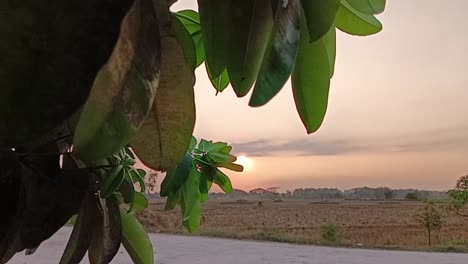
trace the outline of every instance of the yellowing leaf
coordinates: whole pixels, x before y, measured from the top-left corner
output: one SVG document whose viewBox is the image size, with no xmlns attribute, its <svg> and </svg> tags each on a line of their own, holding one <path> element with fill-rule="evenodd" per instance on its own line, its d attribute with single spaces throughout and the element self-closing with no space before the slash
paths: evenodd
<svg viewBox="0 0 468 264">
<path fill-rule="evenodd" d="M 151 108 L 158 83 L 158 77 L 160 54 L 160 45 L 158 24 L 151 0 L 137 0 L 122 23 L 120 36 L 112 55 L 107 64 L 101 69 L 96 78 L 90 95 L 81 114 L 74 136 L 74 155 L 85 161 L 90 161 L 103 159 L 115 153 L 127 144 L 136 131 L 143 123 Z"/>
<path fill-rule="evenodd" d="M 144 164 L 156 170 L 166 170 L 176 165 L 183 157 L 190 143 L 195 123 L 195 107 L 193 86 L 194 84 L 194 73 L 192 68 L 186 60 L 182 49 L 177 39 L 173 36 L 171 28 L 161 26 L 161 50 L 162 58 L 160 72 L 160 79 L 159 84 L 151 112 L 147 117 L 143 125 L 131 142 L 132 148 L 137 156 L 141 159 Z M 161 4 L 156 7 L 160 21 L 160 25 L 164 25 L 170 18 L 169 10 Z"/>
</svg>

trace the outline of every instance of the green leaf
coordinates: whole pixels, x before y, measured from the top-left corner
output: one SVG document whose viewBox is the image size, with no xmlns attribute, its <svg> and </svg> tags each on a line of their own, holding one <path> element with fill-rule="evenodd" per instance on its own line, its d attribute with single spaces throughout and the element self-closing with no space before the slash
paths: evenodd
<svg viewBox="0 0 468 264">
<path fill-rule="evenodd" d="M 141 178 L 144 178 L 146 175 L 146 171 L 142 169 L 137 169 L 137 171 Z"/>
<path fill-rule="evenodd" d="M 147 0 L 136 1 L 122 23 L 120 36 L 115 48 L 108 62 L 98 73 L 87 101 L 80 116 L 74 137 L 74 155 L 83 160 L 89 162 L 105 158 L 115 153 L 125 146 L 143 123 L 152 106 L 153 99 L 158 85 L 158 77 L 160 57 L 160 37 L 158 29 L 158 23 L 151 1 Z M 139 23 L 140 19 L 146 23 Z"/>
<path fill-rule="evenodd" d="M 217 165 L 220 167 L 223 167 L 228 169 L 231 170 L 238 172 L 242 172 L 243 170 L 243 166 L 238 164 L 232 163 L 222 163 Z"/>
<path fill-rule="evenodd" d="M 134 186 L 131 181 L 127 179 L 123 181 L 119 188 L 119 191 L 122 195 L 124 203 L 131 204 L 134 202 L 135 196 L 135 191 Z"/>
<path fill-rule="evenodd" d="M 269 102 L 282 88 L 288 79 L 292 71 L 296 58 L 299 42 L 299 29 L 301 9 L 299 0 L 292 0 L 287 3 L 286 7 L 282 7 L 275 13 L 275 23 L 264 55 L 263 60 L 251 98 L 249 104 L 251 106 L 261 106 Z M 283 1 L 278 1 L 278 4 L 283 4 Z"/>
<path fill-rule="evenodd" d="M 215 176 L 217 172 L 217 167 L 213 165 L 211 165 L 201 164 L 202 171 L 201 172 L 204 177 L 210 182 L 213 182 Z"/>
<path fill-rule="evenodd" d="M 196 147 L 197 143 L 197 139 L 193 136 L 192 135 L 191 141 L 189 147 L 190 149 L 191 147 L 191 149 Z"/>
<path fill-rule="evenodd" d="M 374 14 L 379 14 L 383 12 L 385 10 L 386 0 L 347 0 L 348 3 L 355 9 L 363 13 L 371 15 Z"/>
<path fill-rule="evenodd" d="M 237 158 L 235 156 L 228 154 L 220 152 L 208 152 L 208 155 L 215 163 L 220 164 L 232 162 L 235 162 Z"/>
<path fill-rule="evenodd" d="M 222 150 L 227 147 L 227 143 L 223 142 L 216 142 L 214 143 L 206 141 L 204 148 L 204 151 L 211 152 L 218 152 Z"/>
<path fill-rule="evenodd" d="M 204 43 L 202 37 L 201 32 L 199 32 L 197 33 L 192 35 L 193 40 L 195 44 L 196 49 L 197 61 L 196 67 L 198 67 L 202 64 L 205 59 Z"/>
<path fill-rule="evenodd" d="M 129 157 L 134 160 L 135 160 L 135 157 L 132 151 L 129 147 L 125 147 L 125 151 L 128 156 Z"/>
<path fill-rule="evenodd" d="M 180 199 L 180 191 L 179 191 L 175 193 L 170 193 L 167 197 L 164 209 L 165 211 L 172 210 L 176 207 Z"/>
<path fill-rule="evenodd" d="M 205 59 L 205 52 L 204 43 L 202 37 L 200 21 L 200 18 L 198 13 L 192 10 L 183 10 L 174 14 L 184 25 L 191 36 L 195 45 L 197 60 L 196 67 L 202 64 Z"/>
<path fill-rule="evenodd" d="M 232 192 L 233 189 L 232 186 L 231 182 L 228 176 L 223 173 L 222 171 L 218 170 L 216 172 L 215 178 L 214 176 L 213 182 L 217 184 L 224 192 L 228 194 Z"/>
<path fill-rule="evenodd" d="M 229 6 L 227 15 L 229 23 L 226 28 L 229 37 L 228 42 L 228 51 L 226 55 L 226 62 L 229 78 L 235 92 L 238 97 L 243 97 L 249 92 L 257 76 L 273 25 L 273 15 L 270 0 L 241 1 L 235 0 L 227 0 L 225 4 Z"/>
<path fill-rule="evenodd" d="M 0 121 L 0 148 L 23 145 L 39 139 L 61 124 L 66 124 L 67 133 L 74 131 L 74 122 L 66 122 L 84 105 L 96 74 L 109 58 L 119 34 L 119 26 L 133 1 L 121 0 L 111 3 L 104 3 L 100 1 L 85 0 L 74 6 L 56 2 L 46 4 L 54 8 L 47 8 L 37 2 L 23 2 L 18 6 L 12 6 L 12 2 L 0 1 L 1 18 L 0 23 L 3 37 L 0 46 Z M 52 22 L 55 16 L 60 22 Z"/>
<path fill-rule="evenodd" d="M 363 36 L 375 34 L 381 31 L 383 27 L 379 20 L 372 15 L 369 15 L 358 11 L 352 7 L 346 0 L 342 0 L 340 7 L 338 10 L 335 20 L 336 27 L 342 31 L 352 35 L 359 35 Z"/>
<path fill-rule="evenodd" d="M 212 145 L 212 142 L 210 142 L 204 139 L 201 139 L 199 144 L 198 147 L 201 151 L 206 151 L 206 150 L 211 143 Z"/>
<path fill-rule="evenodd" d="M 168 170 L 164 179 L 161 185 L 161 189 L 160 194 L 161 197 L 165 197 L 172 193 L 176 193 L 183 185 L 186 181 L 189 176 L 191 169 L 192 169 L 193 161 L 192 157 L 188 154 L 186 154 L 182 161 L 178 165 L 176 168 Z"/>
<path fill-rule="evenodd" d="M 196 11 L 192 10 L 183 10 L 175 13 L 175 16 L 182 22 L 189 32 L 190 34 L 194 34 L 200 32 L 201 32 L 200 17 L 198 13 Z"/>
<path fill-rule="evenodd" d="M 113 167 L 111 171 L 106 175 L 104 176 L 104 180 L 100 189 L 101 193 L 101 197 L 108 198 L 120 185 L 123 181 L 125 177 L 125 170 L 123 170 L 123 166 L 122 165 L 118 165 L 114 167 Z"/>
<path fill-rule="evenodd" d="M 199 185 L 200 177 L 200 173 L 195 166 L 192 166 L 190 174 L 186 181 L 182 187 L 181 192 L 181 205 L 183 213 L 183 224 L 189 232 L 195 232 L 199 226 L 201 214 L 200 194 Z"/>
<path fill-rule="evenodd" d="M 334 24 L 335 17 L 337 12 L 340 5 L 340 0 L 329 0 L 325 1 L 321 0 L 301 0 L 302 5 L 304 14 L 307 21 L 307 26 L 310 39 L 310 42 L 314 42 L 318 40 L 324 36 L 330 29 Z"/>
<path fill-rule="evenodd" d="M 227 154 L 231 152 L 232 148 L 232 146 L 227 146 L 225 147 L 218 152 L 226 153 Z"/>
<path fill-rule="evenodd" d="M 195 106 L 193 84 L 194 86 L 194 73 L 192 67 L 186 62 L 183 51 L 177 40 L 172 35 L 172 29 L 163 26 L 165 23 L 163 19 L 159 24 L 161 25 L 162 63 L 161 61 L 159 84 L 153 106 L 152 110 L 146 119 L 143 125 L 132 140 L 131 145 L 135 153 L 146 166 L 156 170 L 166 170 L 173 167 L 182 159 L 190 144 L 191 138 L 195 123 Z M 165 16 L 168 11 L 163 6 L 155 8 L 163 14 L 158 14 L 158 18 Z"/>
<path fill-rule="evenodd" d="M 193 38 L 184 25 L 175 15 L 173 15 L 171 20 L 173 29 L 175 34 L 175 36 L 182 48 L 184 52 L 187 63 L 194 69 L 197 67 L 197 57 L 195 44 Z"/>
<path fill-rule="evenodd" d="M 144 228 L 135 217 L 133 214 L 128 214 L 121 209 L 120 214 L 122 226 L 122 243 L 132 260 L 136 264 L 154 264 L 154 256 L 153 247 L 147 233 Z"/>
<path fill-rule="evenodd" d="M 149 203 L 146 197 L 143 193 L 137 192 L 135 192 L 135 199 L 133 205 L 134 206 L 130 208 L 129 211 L 138 211 L 146 209 L 149 205 Z"/>
<path fill-rule="evenodd" d="M 139 191 L 144 192 L 146 191 L 146 185 L 144 179 L 146 173 L 144 170 L 140 169 L 136 170 L 131 170 L 129 175 L 132 182 L 138 182 L 141 190 Z"/>
<path fill-rule="evenodd" d="M 208 67 L 208 64 L 205 64 L 208 75 L 209 78 L 212 85 L 217 91 L 218 92 L 222 92 L 226 89 L 229 84 L 229 78 L 228 73 L 226 68 L 222 73 L 222 74 L 217 77 L 213 76 L 211 73 L 211 72 Z"/>
<path fill-rule="evenodd" d="M 202 36 L 204 44 L 205 50 L 207 69 L 209 67 L 210 79 L 216 78 L 224 72 L 226 67 L 226 57 L 227 49 L 226 51 L 228 36 L 226 29 L 228 22 L 227 17 L 229 6 L 225 1 L 198 0 L 198 4 L 200 17 Z"/>
<path fill-rule="evenodd" d="M 209 193 L 208 180 L 203 174 L 200 175 L 199 186 L 200 198 L 200 202 L 204 202 L 207 200 L 208 200 Z"/>
<path fill-rule="evenodd" d="M 313 133 L 320 127 L 323 121 L 327 108 L 330 79 L 333 73 L 333 66 L 335 62 L 335 51 L 336 45 L 335 34 L 335 29 L 333 26 L 328 33 L 321 39 L 311 44 L 307 35 L 307 31 L 303 29 L 299 51 L 294 71 L 292 77 L 292 81 L 293 93 L 297 109 L 302 121 L 306 128 L 308 133 Z"/>
<path fill-rule="evenodd" d="M 99 209 L 97 210 L 98 222 L 92 235 L 90 246 L 88 250 L 88 255 L 90 264 L 110 263 L 119 250 L 122 239 L 122 230 L 121 219 L 119 215 L 119 205 L 115 197 L 111 197 L 108 199 L 98 199 L 99 203 Z"/>
</svg>

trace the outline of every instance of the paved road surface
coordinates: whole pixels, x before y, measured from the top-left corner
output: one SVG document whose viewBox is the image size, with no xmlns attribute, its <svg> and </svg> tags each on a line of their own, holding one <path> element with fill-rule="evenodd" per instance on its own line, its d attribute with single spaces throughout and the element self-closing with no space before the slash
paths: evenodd
<svg viewBox="0 0 468 264">
<path fill-rule="evenodd" d="M 178 236 L 158 234 L 151 234 L 150 237 L 153 242 L 157 256 L 157 263 L 164 264 L 283 264 L 291 263 L 298 264 L 468 264 L 468 254 L 432 253 L 375 250 L 334 248 L 307 246 L 278 243 L 242 241 L 223 239 Z M 64 228 L 41 246 L 34 255 L 25 256 L 21 252 L 10 262 L 16 264 L 50 264 L 57 263 L 71 231 L 71 228 Z M 127 264 L 132 263 L 122 247 L 112 264 Z"/>
</svg>

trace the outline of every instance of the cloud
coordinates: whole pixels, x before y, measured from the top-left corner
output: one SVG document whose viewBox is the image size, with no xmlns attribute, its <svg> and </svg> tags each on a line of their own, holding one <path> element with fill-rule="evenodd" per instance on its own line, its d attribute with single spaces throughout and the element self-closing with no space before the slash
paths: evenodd
<svg viewBox="0 0 468 264">
<path fill-rule="evenodd" d="M 390 138 L 386 137 L 374 138 L 345 138 L 325 139 L 318 137 L 306 137 L 291 140 L 285 139 L 270 140 L 260 139 L 232 144 L 235 154 L 243 154 L 254 157 L 274 156 L 285 155 L 310 156 L 319 156 L 342 155 L 354 153 L 383 153 L 406 152 L 422 152 L 468 150 L 468 128 L 462 127 L 460 128 L 435 130 L 411 134 L 394 136 Z"/>
<path fill-rule="evenodd" d="M 290 154 L 302 156 L 317 155 L 337 155 L 352 152 L 358 147 L 351 145 L 353 143 L 345 140 L 323 141 L 316 140 L 316 141 L 305 139 L 296 139 L 294 140 L 256 140 L 248 142 L 238 143 L 231 144 L 236 154 L 244 154 L 255 157 L 270 156 L 285 154 Z"/>
</svg>

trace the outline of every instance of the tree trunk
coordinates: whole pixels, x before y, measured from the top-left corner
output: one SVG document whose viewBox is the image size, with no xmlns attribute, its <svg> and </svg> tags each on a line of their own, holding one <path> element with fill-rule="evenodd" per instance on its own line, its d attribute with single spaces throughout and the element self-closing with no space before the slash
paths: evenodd
<svg viewBox="0 0 468 264">
<path fill-rule="evenodd" d="M 429 246 L 433 246 L 431 244 L 431 231 L 432 230 L 428 229 L 428 240 Z"/>
</svg>

